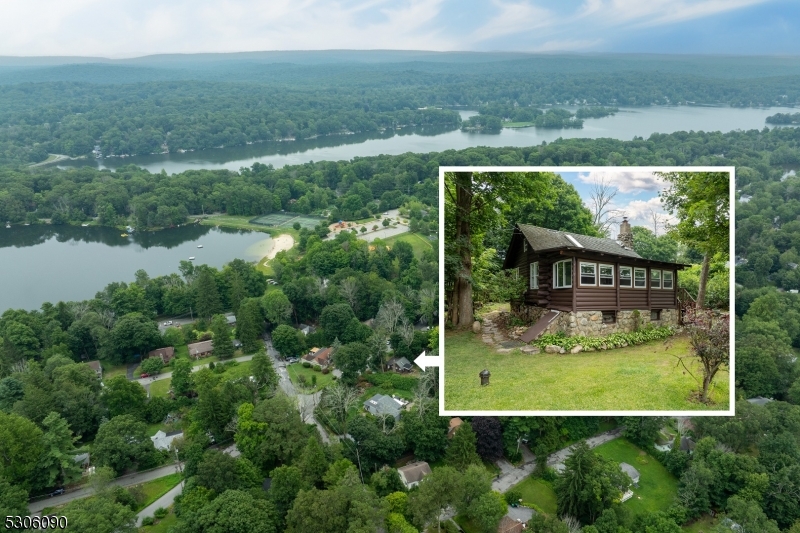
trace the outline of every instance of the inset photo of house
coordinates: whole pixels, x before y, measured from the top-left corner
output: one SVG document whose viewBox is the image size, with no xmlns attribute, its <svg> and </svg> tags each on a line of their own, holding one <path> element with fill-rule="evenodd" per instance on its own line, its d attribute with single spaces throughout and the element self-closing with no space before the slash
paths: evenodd
<svg viewBox="0 0 800 533">
<path fill-rule="evenodd" d="M 733 415 L 734 368 L 732 323 L 728 309 L 733 296 L 730 256 L 733 238 L 730 226 L 733 168 L 663 167 L 441 167 L 441 218 L 445 237 L 440 247 L 442 340 L 441 407 L 442 414 L 573 414 L 690 414 Z"/>
</svg>

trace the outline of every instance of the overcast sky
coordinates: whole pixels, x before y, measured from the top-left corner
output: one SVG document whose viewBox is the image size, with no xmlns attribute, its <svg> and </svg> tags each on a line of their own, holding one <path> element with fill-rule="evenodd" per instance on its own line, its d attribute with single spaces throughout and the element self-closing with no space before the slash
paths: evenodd
<svg viewBox="0 0 800 533">
<path fill-rule="evenodd" d="M 800 55 L 800 2 L 793 0 L 283 0 L 1 0 L 0 5 L 0 55 L 30 56 L 43 55 L 86 55 L 118 58 L 160 53 L 225 52 L 276 50 L 362 49 L 517 51 L 623 52 Z"/>
</svg>

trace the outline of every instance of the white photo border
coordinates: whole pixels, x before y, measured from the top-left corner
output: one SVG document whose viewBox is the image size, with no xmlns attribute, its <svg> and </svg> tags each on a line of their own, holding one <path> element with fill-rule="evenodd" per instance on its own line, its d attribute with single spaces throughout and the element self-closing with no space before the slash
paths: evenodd
<svg viewBox="0 0 800 533">
<path fill-rule="evenodd" d="M 633 171 L 648 172 L 728 172 L 730 177 L 729 186 L 729 269 L 730 275 L 729 292 L 730 310 L 735 304 L 735 264 L 733 260 L 735 248 L 735 167 L 731 166 L 619 166 L 615 167 L 587 166 L 439 166 L 439 357 L 441 357 L 439 369 L 439 416 L 661 416 L 684 417 L 707 416 L 735 416 L 735 321 L 731 315 L 730 331 L 729 406 L 728 410 L 653 411 L 637 410 L 617 410 L 595 411 L 578 410 L 558 411 L 544 411 L 450 410 L 445 409 L 445 376 L 446 368 L 444 290 L 445 208 L 444 173 L 449 172 L 469 171 L 474 172 L 585 172 L 590 171 L 623 172 Z"/>
</svg>

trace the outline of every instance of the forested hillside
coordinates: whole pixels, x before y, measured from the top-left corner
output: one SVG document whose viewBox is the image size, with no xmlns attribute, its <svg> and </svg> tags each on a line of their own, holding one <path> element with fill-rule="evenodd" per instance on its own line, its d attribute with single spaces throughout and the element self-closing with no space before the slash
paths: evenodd
<svg viewBox="0 0 800 533">
<path fill-rule="evenodd" d="M 436 125 L 456 129 L 461 121 L 455 111 L 433 107 L 457 106 L 477 108 L 488 103 L 521 108 L 514 113 L 490 114 L 545 127 L 580 127 L 580 118 L 599 115 L 594 112 L 570 120 L 570 116 L 538 115 L 542 106 L 561 104 L 604 106 L 697 105 L 730 105 L 734 106 L 795 105 L 800 102 L 800 76 L 792 65 L 776 61 L 755 67 L 745 58 L 729 59 L 734 74 L 700 59 L 657 58 L 648 63 L 639 57 L 602 56 L 591 60 L 581 56 L 559 57 L 492 54 L 442 55 L 377 65 L 356 55 L 316 56 L 300 64 L 291 64 L 292 54 L 270 58 L 226 62 L 185 58 L 144 58 L 139 62 L 54 65 L 20 65 L 0 67 L 0 163 L 21 165 L 46 160 L 48 152 L 76 156 L 90 155 L 96 144 L 105 156 L 174 152 L 286 139 L 306 139 L 324 135 L 375 131 L 405 125 Z M 481 130 L 495 131 L 493 123 Z"/>
</svg>

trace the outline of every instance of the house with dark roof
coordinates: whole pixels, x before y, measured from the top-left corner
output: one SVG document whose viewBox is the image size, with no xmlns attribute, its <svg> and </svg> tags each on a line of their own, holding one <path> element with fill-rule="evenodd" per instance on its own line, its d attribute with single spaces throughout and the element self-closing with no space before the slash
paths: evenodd
<svg viewBox="0 0 800 533">
<path fill-rule="evenodd" d="M 174 347 L 166 347 L 153 350 L 147 353 L 146 358 L 156 357 L 160 358 L 165 365 L 169 363 L 174 356 L 175 351 Z"/>
<path fill-rule="evenodd" d="M 525 529 L 525 525 L 520 521 L 514 519 L 507 515 L 503 516 L 503 517 L 498 525 L 497 533 L 522 533 Z"/>
<path fill-rule="evenodd" d="M 629 476 L 634 486 L 638 486 L 639 481 L 640 477 L 640 474 L 637 469 L 628 463 L 623 462 L 619 464 L 621 470 Z"/>
<path fill-rule="evenodd" d="M 392 357 L 387 361 L 386 365 L 386 369 L 391 371 L 402 372 L 409 372 L 413 370 L 413 365 L 407 358 L 403 357 Z"/>
<path fill-rule="evenodd" d="M 626 218 L 621 224 L 617 240 L 588 236 L 523 224 L 515 224 L 503 267 L 528 281 L 526 289 L 519 302 L 513 302 L 516 312 L 525 307 L 539 321 L 521 337 L 523 341 L 529 342 L 543 333 L 565 332 L 570 335 L 594 336 L 632 330 L 636 321 L 634 312 L 638 310 L 640 324 L 677 325 L 679 317 L 679 304 L 677 296 L 677 272 L 686 266 L 681 264 L 645 259 L 633 250 L 633 236 L 630 225 Z"/>
</svg>

